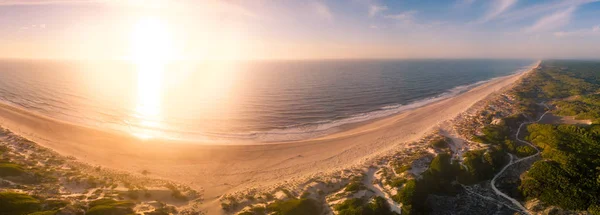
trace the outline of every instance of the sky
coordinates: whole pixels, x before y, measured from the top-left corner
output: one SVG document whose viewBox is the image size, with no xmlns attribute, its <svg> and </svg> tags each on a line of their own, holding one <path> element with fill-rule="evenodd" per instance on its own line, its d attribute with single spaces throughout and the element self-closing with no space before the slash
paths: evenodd
<svg viewBox="0 0 600 215">
<path fill-rule="evenodd" d="M 375 58 L 600 58 L 600 0 L 447 0 L 443 1 L 423 0 L 396 0 L 392 1 L 364 0 L 255 0 L 251 1 L 233 0 L 214 1 L 210 0 L 0 0 L 0 58 L 85 59 L 157 59 L 161 58 L 198 60 L 209 59 L 324 59 Z"/>
</svg>

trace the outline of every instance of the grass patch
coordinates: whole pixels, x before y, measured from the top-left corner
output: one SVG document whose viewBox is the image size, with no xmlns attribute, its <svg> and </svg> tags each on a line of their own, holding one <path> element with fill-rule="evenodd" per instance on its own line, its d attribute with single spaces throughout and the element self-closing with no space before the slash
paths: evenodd
<svg viewBox="0 0 600 215">
<path fill-rule="evenodd" d="M 321 214 L 322 210 L 321 204 L 315 200 L 311 199 L 292 199 L 285 201 L 279 201 L 271 204 L 267 206 L 267 210 L 272 213 L 278 215 L 293 215 L 316 214 Z"/>
<path fill-rule="evenodd" d="M 386 200 L 381 197 L 377 196 L 372 201 L 368 202 L 362 199 L 348 199 L 343 202 L 339 204 L 334 206 L 334 210 L 338 212 L 337 214 L 344 215 L 391 215 L 395 214 L 390 210 L 390 206 L 387 204 Z"/>
<path fill-rule="evenodd" d="M 444 137 L 441 137 L 437 138 L 431 142 L 431 145 L 436 148 L 445 149 L 443 148 L 448 148 L 448 143 L 451 141 L 450 138 Z"/>
<path fill-rule="evenodd" d="M 86 215 L 100 215 L 105 214 L 118 215 L 122 215 L 133 214 L 134 212 L 132 208 L 135 204 L 130 201 L 118 201 L 111 199 L 101 199 L 90 202 L 89 207 L 90 208 L 86 213 Z"/>
<path fill-rule="evenodd" d="M 12 163 L 0 163 L 0 177 L 17 176 L 23 175 L 25 172 L 25 171 L 20 165 Z"/>
<path fill-rule="evenodd" d="M 36 212 L 28 214 L 29 215 L 54 215 L 58 213 L 58 211 L 39 211 L 41 212 Z"/>
<path fill-rule="evenodd" d="M 16 215 L 27 214 L 38 211 L 41 207 L 40 201 L 26 194 L 10 192 L 0 192 L 0 214 L 12 214 Z"/>
</svg>

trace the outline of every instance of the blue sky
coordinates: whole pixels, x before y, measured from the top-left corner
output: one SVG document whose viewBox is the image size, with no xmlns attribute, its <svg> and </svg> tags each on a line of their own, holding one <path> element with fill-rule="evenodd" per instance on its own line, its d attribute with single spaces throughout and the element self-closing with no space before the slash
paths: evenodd
<svg viewBox="0 0 600 215">
<path fill-rule="evenodd" d="M 0 57 L 39 58 L 122 58 L 128 56 L 131 41 L 130 32 L 140 21 L 149 17 L 158 17 L 168 30 L 177 56 L 185 58 L 286 59 L 327 58 L 598 58 L 600 54 L 600 2 L 593 0 L 549 0 L 545 1 L 505 0 L 451 0 L 443 1 L 409 0 L 382 1 L 372 0 L 340 0 L 270 1 L 266 0 L 246 1 L 227 0 L 223 1 L 164 0 L 0 0 L 0 45 L 7 48 L 0 50 Z"/>
</svg>

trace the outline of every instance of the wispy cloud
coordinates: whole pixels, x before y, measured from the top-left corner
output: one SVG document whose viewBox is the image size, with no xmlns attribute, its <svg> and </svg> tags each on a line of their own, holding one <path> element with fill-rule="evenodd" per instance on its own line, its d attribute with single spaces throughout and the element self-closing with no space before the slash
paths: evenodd
<svg viewBox="0 0 600 215">
<path fill-rule="evenodd" d="M 582 29 L 578 30 L 570 31 L 562 31 L 554 32 L 554 36 L 555 36 L 559 38 L 576 37 L 589 36 L 600 36 L 600 25 L 598 25 L 591 28 Z"/>
<path fill-rule="evenodd" d="M 373 17 L 379 13 L 388 9 L 388 7 L 384 5 L 370 4 L 368 13 L 369 17 Z"/>
<path fill-rule="evenodd" d="M 534 17 L 538 17 L 541 15 L 563 9 L 573 7 L 577 7 L 586 4 L 600 1 L 600 0 L 557 0 L 555 1 L 549 1 L 545 3 L 541 4 L 536 4 L 532 6 L 512 11 L 505 13 L 498 17 L 498 19 L 502 19 L 506 21 L 513 21 L 522 20 Z"/>
<path fill-rule="evenodd" d="M 312 2 L 311 6 L 315 13 L 320 17 L 329 21 L 332 21 L 334 17 L 329 8 L 324 2 L 319 1 L 315 1 L 313 2 Z"/>
<path fill-rule="evenodd" d="M 387 18 L 401 21 L 406 22 L 413 22 L 411 21 L 415 18 L 414 17 L 416 13 L 417 15 L 418 11 L 412 10 L 408 11 L 406 11 L 401 13 L 395 14 L 386 15 L 385 18 Z"/>
<path fill-rule="evenodd" d="M 486 14 L 475 22 L 477 24 L 485 23 L 495 19 L 496 18 L 505 12 L 518 2 L 516 1 L 518 0 L 495 0 L 491 3 L 490 8 Z"/>
<path fill-rule="evenodd" d="M 19 29 L 23 31 L 29 30 L 33 30 L 44 29 L 46 28 L 46 25 L 44 24 L 32 24 L 34 25 L 29 25 L 20 27 Z"/>
<path fill-rule="evenodd" d="M 535 32 L 548 31 L 557 29 L 566 25 L 570 22 L 572 14 L 576 9 L 575 5 L 564 10 L 560 10 L 553 13 L 549 15 L 543 17 L 538 20 L 531 26 L 525 29 L 526 32 Z"/>
<path fill-rule="evenodd" d="M 378 29 L 383 28 L 381 26 L 372 24 L 373 25 L 369 25 L 369 28 L 374 29 Z"/>
</svg>

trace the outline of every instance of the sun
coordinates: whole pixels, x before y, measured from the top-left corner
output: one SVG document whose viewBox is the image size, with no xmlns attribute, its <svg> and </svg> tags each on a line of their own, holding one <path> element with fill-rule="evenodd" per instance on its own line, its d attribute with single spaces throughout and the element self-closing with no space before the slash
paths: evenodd
<svg viewBox="0 0 600 215">
<path fill-rule="evenodd" d="M 173 40 L 170 29 L 168 27 L 167 23 L 161 19 L 152 17 L 144 18 L 138 21 L 133 28 L 131 35 L 131 59 L 137 64 L 160 63 L 164 64 L 174 59 L 175 54 Z"/>
<path fill-rule="evenodd" d="M 132 134 L 145 139 L 157 136 L 157 131 L 161 124 L 161 108 L 163 88 L 163 77 L 166 67 L 173 59 L 175 55 L 171 33 L 166 23 L 158 18 L 146 18 L 140 20 L 133 28 L 131 35 L 131 61 L 136 65 L 137 73 L 137 99 L 134 116 L 135 120 L 135 125 Z"/>
</svg>

